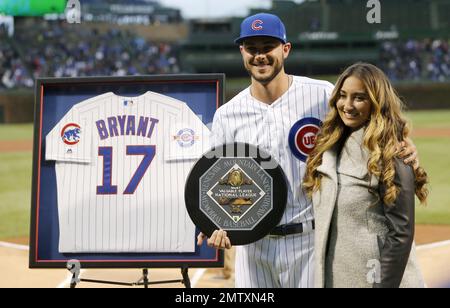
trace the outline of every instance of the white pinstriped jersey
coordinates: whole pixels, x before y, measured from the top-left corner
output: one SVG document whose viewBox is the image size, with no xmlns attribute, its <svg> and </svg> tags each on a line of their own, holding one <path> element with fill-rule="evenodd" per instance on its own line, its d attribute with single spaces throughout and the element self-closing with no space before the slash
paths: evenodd
<svg viewBox="0 0 450 308">
<path fill-rule="evenodd" d="M 297 125 L 307 119 L 314 118 L 318 120 L 323 120 L 328 112 L 328 102 L 334 87 L 331 83 L 293 75 L 293 82 L 287 91 L 278 99 L 270 105 L 260 102 L 251 95 L 250 88 L 244 90 L 227 103 L 219 108 L 215 115 L 212 128 L 211 141 L 213 147 L 224 143 L 239 142 L 246 142 L 260 147 L 270 153 L 279 164 L 285 173 L 288 183 L 288 199 L 286 209 L 280 224 L 304 223 L 311 229 L 311 222 L 314 218 L 312 204 L 306 197 L 300 186 L 305 173 L 306 163 L 297 157 L 302 153 L 294 153 L 290 144 L 290 134 L 294 133 L 294 139 L 298 138 L 298 132 L 291 132 L 297 128 L 299 132 L 308 125 Z M 236 266 L 236 287 L 312 287 L 312 267 L 314 238 L 311 231 L 303 234 L 276 238 L 266 237 L 259 241 L 250 245 L 237 247 Z M 302 137 L 311 138 L 306 128 L 303 133 Z"/>
<path fill-rule="evenodd" d="M 75 104 L 46 137 L 46 160 L 55 160 L 58 196 L 58 212 L 60 232 L 59 249 L 61 253 L 86 252 L 195 252 L 195 227 L 187 214 L 184 202 L 184 184 L 192 165 L 209 147 L 209 130 L 184 102 L 153 92 L 149 92 L 134 98 L 116 96 L 112 92 Z"/>
<path fill-rule="evenodd" d="M 334 87 L 331 83 L 302 77 L 294 76 L 293 82 L 287 92 L 270 105 L 257 101 L 250 93 L 250 87 L 244 90 L 231 100 L 216 111 L 212 128 L 211 142 L 213 146 L 231 142 L 244 142 L 261 147 L 273 156 L 285 173 L 289 184 L 287 208 L 280 224 L 305 222 L 313 219 L 311 204 L 305 197 L 300 185 L 305 172 L 306 164 L 294 156 L 289 145 L 288 138 L 290 131 L 296 122 L 301 119 L 311 117 L 323 120 L 328 111 L 328 100 Z"/>
</svg>

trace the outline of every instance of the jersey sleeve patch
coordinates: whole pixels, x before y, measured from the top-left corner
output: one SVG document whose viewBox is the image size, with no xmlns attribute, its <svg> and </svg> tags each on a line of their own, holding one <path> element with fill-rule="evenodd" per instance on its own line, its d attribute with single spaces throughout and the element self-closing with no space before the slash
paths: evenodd
<svg viewBox="0 0 450 308">
<path fill-rule="evenodd" d="M 61 138 L 63 142 L 67 145 L 74 145 L 78 144 L 81 138 L 81 126 L 75 123 L 70 123 L 65 125 L 61 131 Z"/>
<path fill-rule="evenodd" d="M 209 145 L 209 137 L 210 133 L 206 126 L 202 124 L 192 125 L 192 123 L 180 123 L 173 126 L 167 138 L 168 139 L 168 145 L 165 157 L 167 161 L 174 160 L 199 159 L 206 150 Z"/>
<path fill-rule="evenodd" d="M 88 128 L 84 121 L 64 121 L 64 120 L 54 127 L 54 129 L 46 136 L 46 160 L 74 162 L 89 163 L 91 162 L 91 142 Z"/>
<path fill-rule="evenodd" d="M 311 117 L 307 117 L 299 120 L 294 124 L 290 130 L 289 135 L 289 146 L 291 150 L 295 157 L 305 163 L 310 153 L 315 147 L 316 137 L 322 125 L 322 123 L 319 119 Z"/>
</svg>

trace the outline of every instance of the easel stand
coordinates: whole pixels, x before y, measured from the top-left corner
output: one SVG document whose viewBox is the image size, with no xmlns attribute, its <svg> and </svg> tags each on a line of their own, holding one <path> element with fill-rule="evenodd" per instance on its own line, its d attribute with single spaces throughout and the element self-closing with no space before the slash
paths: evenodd
<svg viewBox="0 0 450 308">
<path fill-rule="evenodd" d="M 76 277 L 74 273 L 73 277 L 72 282 L 69 288 L 75 288 L 79 282 L 85 282 L 103 284 L 134 287 L 137 286 L 144 286 L 144 288 L 148 288 L 150 285 L 165 284 L 176 283 L 180 283 L 184 284 L 186 288 L 191 288 L 191 284 L 188 273 L 188 266 L 181 268 L 182 279 L 174 280 L 158 281 L 150 282 L 149 279 L 148 269 L 143 269 L 143 276 L 136 282 L 129 283 L 125 282 L 108 281 L 80 278 L 78 283 L 73 281 L 76 281 Z"/>
</svg>

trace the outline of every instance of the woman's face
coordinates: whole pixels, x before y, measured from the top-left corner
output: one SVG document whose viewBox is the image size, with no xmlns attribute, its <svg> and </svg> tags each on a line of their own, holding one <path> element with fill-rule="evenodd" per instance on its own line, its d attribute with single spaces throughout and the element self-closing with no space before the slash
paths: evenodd
<svg viewBox="0 0 450 308">
<path fill-rule="evenodd" d="M 345 125 L 349 127 L 353 130 L 355 130 L 363 126 L 369 119 L 371 112 L 371 103 L 368 95 L 361 80 L 353 76 L 349 76 L 344 82 L 339 94 L 339 98 L 336 105 L 340 116 Z"/>
</svg>

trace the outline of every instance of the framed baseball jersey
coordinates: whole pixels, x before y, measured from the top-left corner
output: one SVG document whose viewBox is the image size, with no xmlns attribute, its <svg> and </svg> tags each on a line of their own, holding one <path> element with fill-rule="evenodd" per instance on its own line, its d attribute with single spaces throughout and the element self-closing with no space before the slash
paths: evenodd
<svg viewBox="0 0 450 308">
<path fill-rule="evenodd" d="M 38 79 L 36 89 L 30 257 L 30 267 L 65 267 L 68 260 L 79 260 L 84 268 L 119 267 L 219 267 L 223 265 L 223 256 L 221 252 L 196 244 L 197 230 L 187 214 L 184 202 L 184 185 L 190 169 L 210 146 L 210 128 L 215 110 L 223 103 L 223 90 L 224 76 L 219 74 L 179 75 L 97 78 Z"/>
</svg>

